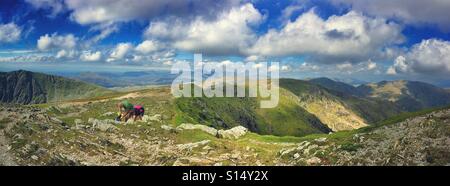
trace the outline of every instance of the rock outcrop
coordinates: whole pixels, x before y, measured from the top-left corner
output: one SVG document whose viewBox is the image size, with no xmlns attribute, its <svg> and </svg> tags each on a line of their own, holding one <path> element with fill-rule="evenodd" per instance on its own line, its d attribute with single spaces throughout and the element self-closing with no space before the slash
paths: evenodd
<svg viewBox="0 0 450 186">
<path fill-rule="evenodd" d="M 244 127 L 240 126 L 238 126 L 228 130 L 218 130 L 218 136 L 219 138 L 230 139 L 238 139 L 240 137 L 245 135 L 248 131 L 248 129 Z"/>
<path fill-rule="evenodd" d="M 195 124 L 183 123 L 176 128 L 179 130 L 200 130 L 205 132 L 214 136 L 217 136 L 218 132 L 218 130 L 211 127 L 205 126 L 206 125 Z"/>
<path fill-rule="evenodd" d="M 92 118 L 89 118 L 88 122 L 90 125 L 91 123 L 93 128 L 98 129 L 101 131 L 106 132 L 114 132 L 112 131 L 117 130 L 117 127 L 113 124 L 116 124 L 116 121 L 112 120 L 100 120 Z"/>
</svg>

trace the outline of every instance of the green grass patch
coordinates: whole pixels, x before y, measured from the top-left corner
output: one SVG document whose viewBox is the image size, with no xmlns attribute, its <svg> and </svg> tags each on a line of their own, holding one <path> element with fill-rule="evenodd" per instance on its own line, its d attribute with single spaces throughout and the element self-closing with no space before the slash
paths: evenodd
<svg viewBox="0 0 450 186">
<path fill-rule="evenodd" d="M 215 141 L 220 140 L 217 138 L 207 133 L 197 130 L 185 130 L 172 134 L 175 135 L 175 142 L 179 144 L 188 143 L 199 142 L 197 141 L 208 140 Z M 167 131 L 165 131 L 168 133 L 171 133 Z"/>
<path fill-rule="evenodd" d="M 341 149 L 349 152 L 353 152 L 359 150 L 357 149 L 362 148 L 362 145 L 358 144 L 350 143 L 345 143 L 341 145 Z"/>
<path fill-rule="evenodd" d="M 0 120 L 0 129 L 5 129 L 6 128 L 8 123 L 12 122 L 13 121 L 9 118 L 4 118 Z"/>
</svg>

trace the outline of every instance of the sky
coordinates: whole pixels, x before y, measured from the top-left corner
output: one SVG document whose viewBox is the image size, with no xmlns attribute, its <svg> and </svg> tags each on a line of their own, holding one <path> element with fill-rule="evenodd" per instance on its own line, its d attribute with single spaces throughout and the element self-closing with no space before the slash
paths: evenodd
<svg viewBox="0 0 450 186">
<path fill-rule="evenodd" d="M 134 71 L 156 69 L 168 69 L 178 61 L 192 61 L 194 53 L 201 53 L 204 60 L 212 62 L 280 62 L 280 76 L 298 78 L 327 77 L 373 81 L 402 79 L 423 81 L 450 87 L 450 11 L 450 1 L 438 0 L 300 0 L 282 1 L 260 0 L 0 0 L 0 72 L 22 69 L 46 72 L 71 71 Z"/>
</svg>

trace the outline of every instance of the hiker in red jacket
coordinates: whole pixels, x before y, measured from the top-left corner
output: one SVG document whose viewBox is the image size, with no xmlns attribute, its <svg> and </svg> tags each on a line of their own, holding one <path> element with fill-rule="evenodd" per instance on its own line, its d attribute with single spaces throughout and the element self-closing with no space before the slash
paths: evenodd
<svg viewBox="0 0 450 186">
<path fill-rule="evenodd" d="M 139 105 L 134 105 L 134 121 L 141 120 L 142 120 L 142 118 L 144 115 L 145 110 L 143 106 Z"/>
</svg>

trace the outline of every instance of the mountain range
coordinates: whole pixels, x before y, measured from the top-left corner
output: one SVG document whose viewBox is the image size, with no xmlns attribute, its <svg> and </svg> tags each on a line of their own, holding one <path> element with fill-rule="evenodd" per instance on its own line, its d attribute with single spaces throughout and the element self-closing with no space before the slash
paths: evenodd
<svg viewBox="0 0 450 186">
<path fill-rule="evenodd" d="M 394 81 L 383 81 L 376 83 L 368 83 L 355 87 L 344 83 L 338 82 L 325 78 L 311 79 L 310 82 L 317 84 L 328 89 L 340 92 L 349 95 L 362 98 L 367 98 L 381 100 L 385 100 L 394 103 L 404 111 L 415 111 L 427 108 L 443 106 L 450 104 L 450 95 L 448 90 L 423 82 L 402 80 Z"/>
<path fill-rule="evenodd" d="M 277 107 L 269 109 L 262 109 L 258 107 L 259 98 L 246 97 L 242 98 L 177 98 L 173 99 L 174 122 L 178 124 L 185 123 L 198 123 L 220 129 L 226 129 L 238 126 L 243 126 L 256 133 L 283 136 L 303 136 L 308 134 L 325 133 L 346 130 L 351 130 L 373 125 L 381 121 L 404 112 L 408 112 L 435 107 L 450 105 L 450 95 L 449 91 L 426 83 L 410 81 L 384 81 L 377 83 L 371 83 L 355 86 L 325 78 L 317 78 L 308 80 L 286 79 L 280 79 L 280 101 Z M 1 97 L 1 102 L 25 104 L 33 104 L 94 97 L 111 93 L 113 91 L 95 85 L 62 77 L 24 71 L 0 73 Z M 133 74 L 138 77 L 143 73 Z"/>
<path fill-rule="evenodd" d="M 176 76 L 167 71 L 159 71 L 153 70 L 155 71 L 139 71 L 123 72 L 125 73 L 119 72 L 85 72 L 70 74 L 62 74 L 63 76 L 71 78 L 109 88 L 116 87 L 144 86 L 151 85 L 166 85 L 171 83 Z"/>
<path fill-rule="evenodd" d="M 25 71 L 0 73 L 2 103 L 0 103 L 0 165 L 284 165 L 449 165 L 449 120 L 450 107 L 446 106 L 449 91 L 425 83 L 404 81 L 372 83 L 354 86 L 324 78 L 306 80 L 280 79 L 280 99 L 278 107 L 263 110 L 259 107 L 260 97 L 225 98 L 174 98 L 168 85 L 124 92 L 112 92 L 108 89 L 76 80 Z M 116 104 L 124 99 L 145 106 L 145 114 L 142 121 L 115 122 Z M 412 107 L 404 103 L 413 99 Z M 434 98 L 442 102 L 433 102 Z"/>
</svg>

